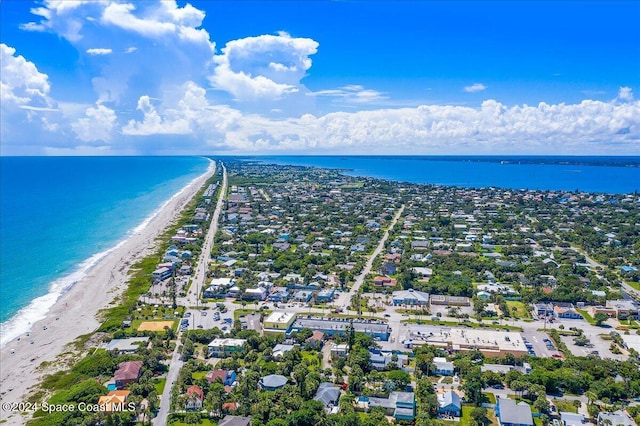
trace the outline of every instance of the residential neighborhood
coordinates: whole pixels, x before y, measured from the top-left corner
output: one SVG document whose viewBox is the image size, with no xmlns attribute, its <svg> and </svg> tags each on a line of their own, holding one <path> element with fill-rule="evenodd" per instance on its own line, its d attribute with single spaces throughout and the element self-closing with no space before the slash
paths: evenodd
<svg viewBox="0 0 640 426">
<path fill-rule="evenodd" d="M 640 323 L 639 245 L 640 201 L 637 195 L 609 196 L 576 192 L 463 188 L 397 183 L 345 175 L 336 170 L 226 160 L 147 264 L 138 294 L 126 308 L 107 314 L 107 321 L 87 343 L 89 349 L 75 368 L 50 376 L 44 385 L 57 399 L 83 392 L 112 408 L 116 402 L 133 402 L 144 409 L 86 416 L 87 424 L 101 424 L 109 416 L 117 416 L 123 424 L 314 425 L 383 425 L 388 424 L 546 426 L 635 424 L 640 418 Z M 32 424 L 44 424 L 42 417 L 35 416 Z"/>
</svg>

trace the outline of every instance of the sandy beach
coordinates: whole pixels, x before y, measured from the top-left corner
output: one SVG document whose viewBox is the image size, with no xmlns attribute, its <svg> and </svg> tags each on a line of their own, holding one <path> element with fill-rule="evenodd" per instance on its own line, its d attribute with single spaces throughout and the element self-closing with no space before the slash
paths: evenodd
<svg viewBox="0 0 640 426">
<path fill-rule="evenodd" d="M 0 352 L 0 400 L 2 404 L 0 411 L 0 419 L 7 424 L 24 424 L 26 418 L 16 411 L 6 410 L 7 404 L 25 402 L 29 394 L 29 389 L 38 384 L 42 376 L 57 371 L 55 365 L 50 368 L 38 369 L 42 362 L 55 360 L 59 355 L 68 350 L 64 347 L 80 336 L 93 332 L 101 325 L 96 317 L 99 310 L 109 307 L 111 302 L 125 290 L 129 267 L 139 259 L 154 250 L 156 237 L 167 227 L 215 171 L 215 163 L 211 162 L 207 172 L 196 179 L 175 196 L 149 221 L 148 225 L 101 259 L 75 286 L 58 300 L 48 313 L 46 318 L 34 324 L 28 336 L 24 335 L 8 343 Z"/>
</svg>

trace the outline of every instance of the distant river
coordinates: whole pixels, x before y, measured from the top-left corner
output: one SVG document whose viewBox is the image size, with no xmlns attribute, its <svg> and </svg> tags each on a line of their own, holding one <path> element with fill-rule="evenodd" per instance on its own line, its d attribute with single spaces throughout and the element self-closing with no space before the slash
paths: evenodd
<svg viewBox="0 0 640 426">
<path fill-rule="evenodd" d="M 485 187 L 496 187 L 514 189 L 527 189 L 580 191 L 616 194 L 631 193 L 640 189 L 640 157 L 567 157 L 537 156 L 517 157 L 513 156 L 495 157 L 477 157 L 391 156 L 261 156 L 246 158 L 251 160 L 283 165 L 295 165 L 345 169 L 345 175 L 374 177 L 394 181 L 480 188 Z"/>
</svg>

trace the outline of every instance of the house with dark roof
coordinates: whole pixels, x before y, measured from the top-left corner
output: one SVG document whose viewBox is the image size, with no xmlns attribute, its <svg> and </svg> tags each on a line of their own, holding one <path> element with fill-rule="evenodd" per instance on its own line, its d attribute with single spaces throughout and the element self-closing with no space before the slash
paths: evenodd
<svg viewBox="0 0 640 426">
<path fill-rule="evenodd" d="M 246 417 L 227 415 L 218 423 L 218 426 L 251 426 L 251 417 Z"/>
<path fill-rule="evenodd" d="M 261 378 L 259 382 L 261 389 L 266 390 L 275 390 L 279 389 L 283 387 L 287 384 L 288 380 L 285 376 L 273 374 Z"/>
<path fill-rule="evenodd" d="M 498 398 L 495 407 L 495 412 L 501 426 L 533 426 L 534 424 L 530 406 L 524 402 L 517 403 L 513 400 L 508 398 Z"/>
<path fill-rule="evenodd" d="M 462 406 L 460 398 L 458 394 L 452 390 L 448 391 L 437 395 L 438 405 L 439 403 L 438 413 L 444 415 L 448 415 L 456 417 L 461 417 L 461 412 Z"/>
<path fill-rule="evenodd" d="M 340 397 L 340 389 L 336 386 L 331 383 L 325 382 L 320 384 L 316 393 L 313 399 L 319 401 L 323 403 L 327 412 L 330 412 L 333 408 L 338 406 L 338 401 Z"/>
<path fill-rule="evenodd" d="M 120 363 L 114 375 L 114 377 L 116 388 L 120 389 L 129 384 L 137 381 L 140 376 L 143 363 L 142 361 L 129 361 Z"/>
</svg>

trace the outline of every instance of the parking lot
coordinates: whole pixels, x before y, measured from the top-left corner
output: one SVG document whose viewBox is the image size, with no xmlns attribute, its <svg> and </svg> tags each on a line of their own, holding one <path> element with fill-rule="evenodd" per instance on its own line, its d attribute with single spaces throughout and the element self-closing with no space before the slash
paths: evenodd
<svg viewBox="0 0 640 426">
<path fill-rule="evenodd" d="M 231 328 L 233 324 L 233 315 L 229 315 L 229 312 L 222 314 L 221 315 L 217 309 L 201 310 L 189 309 L 185 314 L 184 318 L 189 319 L 189 324 L 188 329 L 211 329 L 217 327 L 224 330 L 224 327 Z M 220 320 L 216 320 L 216 312 L 220 316 Z"/>
<path fill-rule="evenodd" d="M 549 337 L 546 333 L 535 331 L 525 331 L 521 334 L 526 340 L 531 345 L 534 352 L 535 352 L 535 356 L 547 358 L 551 357 L 555 354 L 559 352 L 555 349 L 551 349 L 546 345 L 545 339 L 549 339 Z"/>
</svg>

